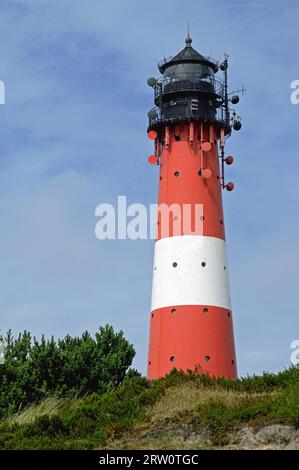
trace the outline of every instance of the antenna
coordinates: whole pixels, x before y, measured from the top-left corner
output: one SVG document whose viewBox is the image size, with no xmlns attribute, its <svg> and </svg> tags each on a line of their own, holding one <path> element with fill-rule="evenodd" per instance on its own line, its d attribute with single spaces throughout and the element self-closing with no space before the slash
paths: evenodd
<svg viewBox="0 0 299 470">
<path fill-rule="evenodd" d="M 245 96 L 247 92 L 247 88 L 245 84 L 242 84 L 240 88 L 238 85 L 237 89 L 236 89 L 229 93 L 229 95 L 232 95 L 236 93 L 240 93 L 243 96 Z"/>
<path fill-rule="evenodd" d="M 189 20 L 187 23 L 187 35 L 185 39 L 186 46 L 189 46 L 190 47 L 192 42 L 192 38 L 190 37 L 189 30 Z"/>
</svg>

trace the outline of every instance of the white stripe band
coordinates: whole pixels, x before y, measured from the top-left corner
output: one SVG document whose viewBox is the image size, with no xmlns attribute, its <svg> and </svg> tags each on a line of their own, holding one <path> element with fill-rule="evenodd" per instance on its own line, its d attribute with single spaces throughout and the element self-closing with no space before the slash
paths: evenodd
<svg viewBox="0 0 299 470">
<path fill-rule="evenodd" d="M 156 241 L 155 246 L 152 298 L 152 311 L 156 309 L 170 306 L 189 305 L 205 305 L 216 306 L 231 309 L 230 293 L 227 264 L 226 247 L 225 241 L 217 237 L 195 236 L 177 236 L 164 238 Z"/>
</svg>

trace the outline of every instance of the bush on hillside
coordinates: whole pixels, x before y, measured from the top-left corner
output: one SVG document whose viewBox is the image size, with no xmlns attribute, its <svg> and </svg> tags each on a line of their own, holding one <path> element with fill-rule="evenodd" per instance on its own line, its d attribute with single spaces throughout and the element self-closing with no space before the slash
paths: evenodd
<svg viewBox="0 0 299 470">
<path fill-rule="evenodd" d="M 51 395 L 57 394 L 61 396 L 81 396 L 88 393 L 109 391 L 122 383 L 135 354 L 134 347 L 123 337 L 123 332 L 115 333 L 111 326 L 100 327 L 94 338 L 87 332 L 83 333 L 81 337 L 72 337 L 68 335 L 63 339 L 56 341 L 53 337 L 47 341 L 43 335 L 40 341 L 31 337 L 30 333 L 25 331 L 14 339 L 10 330 L 3 339 L 5 346 L 5 362 L 0 367 L 0 415 L 7 414 L 17 411 L 22 407 Z"/>
</svg>

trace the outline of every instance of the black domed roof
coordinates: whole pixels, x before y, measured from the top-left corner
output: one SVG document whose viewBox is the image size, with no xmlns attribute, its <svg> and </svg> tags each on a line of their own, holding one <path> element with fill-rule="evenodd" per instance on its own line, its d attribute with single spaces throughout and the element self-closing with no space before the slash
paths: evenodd
<svg viewBox="0 0 299 470">
<path fill-rule="evenodd" d="M 162 74 L 169 67 L 174 66 L 180 64 L 199 64 L 204 65 L 213 69 L 213 71 L 217 71 L 217 65 L 213 62 L 199 53 L 191 46 L 192 40 L 188 33 L 188 35 L 185 40 L 186 45 L 183 50 L 169 60 L 165 60 L 165 61 L 159 64 L 159 70 Z"/>
</svg>

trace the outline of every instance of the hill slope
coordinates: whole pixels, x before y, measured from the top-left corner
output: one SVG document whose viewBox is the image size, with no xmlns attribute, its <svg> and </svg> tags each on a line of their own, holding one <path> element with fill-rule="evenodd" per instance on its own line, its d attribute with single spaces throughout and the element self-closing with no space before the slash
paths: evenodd
<svg viewBox="0 0 299 470">
<path fill-rule="evenodd" d="M 212 448 L 299 448 L 299 368 L 292 368 L 278 374 L 267 374 L 232 381 L 223 379 L 216 380 L 199 374 L 174 372 L 162 379 L 152 382 L 138 376 L 127 378 L 121 386 L 109 392 L 91 395 L 76 400 L 57 398 L 50 398 L 39 404 L 33 405 L 24 411 L 2 421 L 0 425 L 0 449 L 89 449 L 93 448 L 128 449 L 189 449 Z"/>
</svg>

